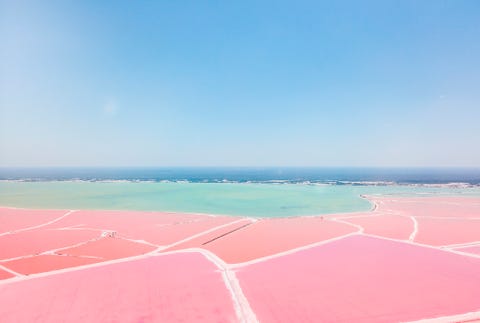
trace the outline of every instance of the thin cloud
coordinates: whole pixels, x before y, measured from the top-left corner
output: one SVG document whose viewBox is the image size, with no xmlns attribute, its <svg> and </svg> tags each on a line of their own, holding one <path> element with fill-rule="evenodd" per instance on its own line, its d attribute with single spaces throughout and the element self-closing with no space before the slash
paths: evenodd
<svg viewBox="0 0 480 323">
<path fill-rule="evenodd" d="M 113 100 L 109 100 L 104 104 L 103 109 L 103 114 L 107 116 L 112 117 L 118 114 L 118 104 Z"/>
</svg>

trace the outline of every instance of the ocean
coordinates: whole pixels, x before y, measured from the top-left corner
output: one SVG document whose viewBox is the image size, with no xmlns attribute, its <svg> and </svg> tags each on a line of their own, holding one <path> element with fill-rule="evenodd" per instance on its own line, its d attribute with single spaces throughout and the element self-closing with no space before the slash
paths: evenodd
<svg viewBox="0 0 480 323">
<path fill-rule="evenodd" d="M 420 196 L 443 195 L 480 197 L 480 169 L 468 168 L 325 168 L 210 168 L 0 168 L 0 205 L 5 206 L 33 208 L 137 210 L 182 212 L 267 217 L 279 217 L 367 211 L 373 206 L 360 195 L 383 195 Z"/>
</svg>

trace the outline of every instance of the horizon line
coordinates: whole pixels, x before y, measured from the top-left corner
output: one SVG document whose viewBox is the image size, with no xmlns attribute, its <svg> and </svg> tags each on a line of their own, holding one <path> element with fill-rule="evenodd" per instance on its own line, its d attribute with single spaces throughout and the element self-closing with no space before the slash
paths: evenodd
<svg viewBox="0 0 480 323">
<path fill-rule="evenodd" d="M 429 165 L 425 166 L 413 165 L 380 165 L 343 165 L 339 166 L 325 165 L 282 165 L 278 166 L 272 165 L 257 166 L 253 165 L 248 165 L 244 166 L 238 165 L 170 165 L 167 166 L 163 165 L 34 165 L 0 165 L 0 168 L 6 169 L 10 168 L 11 169 L 15 168 L 20 169 L 28 169 L 67 168 L 112 168 L 110 169 L 119 168 L 162 168 L 166 169 L 183 168 L 201 168 L 205 169 L 218 168 L 243 169 L 252 169 L 254 168 L 259 169 L 266 168 L 264 169 L 279 168 L 335 168 L 339 169 L 344 168 L 373 168 L 396 169 L 421 169 L 425 168 L 450 169 L 480 169 L 480 166 L 466 166 L 444 165 Z"/>
</svg>

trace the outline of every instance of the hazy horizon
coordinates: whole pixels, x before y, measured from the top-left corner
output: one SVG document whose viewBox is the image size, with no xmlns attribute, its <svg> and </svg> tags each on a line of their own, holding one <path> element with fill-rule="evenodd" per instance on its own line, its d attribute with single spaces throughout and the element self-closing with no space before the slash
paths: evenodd
<svg viewBox="0 0 480 323">
<path fill-rule="evenodd" d="M 416 170 L 426 169 L 435 170 L 435 169 L 480 170 L 480 166 L 350 166 L 346 165 L 340 166 L 332 165 L 320 166 L 312 165 L 308 166 L 270 165 L 243 165 L 245 166 L 233 165 L 226 166 L 218 165 L 205 165 L 201 166 L 197 165 L 167 165 L 163 166 L 155 165 L 106 165 L 102 166 L 94 165 L 57 165 L 35 166 L 0 165 L 0 169 L 72 169 L 155 169 L 220 169 L 378 169 L 401 170 L 407 170 L 411 169 Z"/>
<path fill-rule="evenodd" d="M 480 1 L 345 1 L 333 3 L 301 2 L 176 2 L 18 1 L 0 0 L 0 167 L 389 167 L 480 167 L 480 128 L 477 123 L 480 118 Z"/>
</svg>

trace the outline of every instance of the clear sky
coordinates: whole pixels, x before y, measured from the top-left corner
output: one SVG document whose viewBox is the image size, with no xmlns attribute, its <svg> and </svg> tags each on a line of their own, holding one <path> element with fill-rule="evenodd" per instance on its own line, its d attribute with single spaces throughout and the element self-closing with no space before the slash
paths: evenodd
<svg viewBox="0 0 480 323">
<path fill-rule="evenodd" d="M 480 166 L 480 1 L 296 1 L 8 1 L 0 0 L 0 165 L 7 166 L 388 166 Z"/>
</svg>

